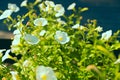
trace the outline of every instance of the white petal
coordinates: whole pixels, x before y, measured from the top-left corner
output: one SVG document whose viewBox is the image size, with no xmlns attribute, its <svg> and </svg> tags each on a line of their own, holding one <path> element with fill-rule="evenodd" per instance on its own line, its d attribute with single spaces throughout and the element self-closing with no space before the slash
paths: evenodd
<svg viewBox="0 0 120 80">
<path fill-rule="evenodd" d="M 30 65 L 30 61 L 29 60 L 25 60 L 23 63 L 23 67 L 28 67 Z"/>
<path fill-rule="evenodd" d="M 35 36 L 34 36 L 30 34 L 26 34 L 24 37 L 24 38 L 28 44 L 38 44 L 40 40 Z"/>
<path fill-rule="evenodd" d="M 27 0 L 24 0 L 20 5 L 21 7 L 26 6 L 27 6 Z"/>
<path fill-rule="evenodd" d="M 16 4 L 8 3 L 8 9 L 12 10 L 14 12 L 18 12 L 19 10 L 19 8 Z"/>
<path fill-rule="evenodd" d="M 46 11 L 46 7 L 45 4 L 42 3 L 38 5 L 41 10 Z"/>
<path fill-rule="evenodd" d="M 12 76 L 12 80 L 20 80 L 18 79 L 19 77 L 18 76 L 18 72 L 16 71 L 10 71 L 10 72 Z"/>
<path fill-rule="evenodd" d="M 68 42 L 69 42 L 70 38 L 69 38 L 67 33 L 66 32 L 56 31 L 56 32 L 55 36 L 54 36 L 57 41 L 62 44 L 64 44 Z"/>
<path fill-rule="evenodd" d="M 58 17 L 64 15 L 65 11 L 64 7 L 60 4 L 56 4 L 54 8 L 54 9 L 56 12 L 55 16 Z"/>
<path fill-rule="evenodd" d="M 53 1 L 45 1 L 45 4 L 50 7 L 55 7 L 55 5 Z"/>
<path fill-rule="evenodd" d="M 5 54 L 2 58 L 2 62 L 6 60 L 8 58 L 10 58 L 10 54 L 9 56 L 10 50 L 7 50 Z"/>
<path fill-rule="evenodd" d="M 78 24 L 76 24 L 71 27 L 74 29 L 78 29 L 80 25 Z"/>
<path fill-rule="evenodd" d="M 44 35 L 46 32 L 47 31 L 43 30 L 39 33 L 40 36 L 44 36 Z"/>
<path fill-rule="evenodd" d="M 15 30 L 14 30 L 13 34 L 20 34 L 21 33 L 19 29 Z"/>
<path fill-rule="evenodd" d="M 77 3 L 72 3 L 72 4 L 68 6 L 67 10 L 71 10 L 75 8 L 76 4 Z"/>
<path fill-rule="evenodd" d="M 14 40 L 12 41 L 12 45 L 14 45 L 14 46 L 19 44 L 20 42 L 21 35 L 19 34 L 18 34 L 14 36 Z"/>
<path fill-rule="evenodd" d="M 99 32 L 100 32 L 104 29 L 102 27 L 98 26 L 95 30 Z"/>
<path fill-rule="evenodd" d="M 62 18 L 58 18 L 57 21 L 58 22 L 61 24 L 66 24 L 66 22 L 62 20 L 60 19 Z"/>
<path fill-rule="evenodd" d="M 106 41 L 110 39 L 108 38 L 110 38 L 112 34 L 112 30 L 109 30 L 103 33 L 102 34 L 102 38 L 100 39 L 106 40 Z"/>
<path fill-rule="evenodd" d="M 34 25 L 37 26 L 43 26 L 47 25 L 48 21 L 44 18 L 38 18 L 34 20 Z"/>
<path fill-rule="evenodd" d="M 13 11 L 11 10 L 5 10 L 0 17 L 0 20 L 8 17 L 12 14 Z"/>
<path fill-rule="evenodd" d="M 118 59 L 113 63 L 115 64 L 119 64 L 120 63 L 120 59 Z"/>
<path fill-rule="evenodd" d="M 36 70 L 36 80 L 43 80 L 43 78 L 46 78 L 46 80 L 57 80 L 56 76 L 55 75 L 53 70 L 51 69 L 53 68 L 42 66 L 38 66 Z"/>
</svg>

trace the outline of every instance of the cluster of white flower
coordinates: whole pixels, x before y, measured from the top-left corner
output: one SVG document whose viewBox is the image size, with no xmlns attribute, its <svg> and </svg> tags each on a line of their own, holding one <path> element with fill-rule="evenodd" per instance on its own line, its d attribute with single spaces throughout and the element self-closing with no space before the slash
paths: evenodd
<svg viewBox="0 0 120 80">
<path fill-rule="evenodd" d="M 2 56 L 2 61 L 3 63 L 7 58 L 15 60 L 17 59 L 13 57 L 9 54 L 11 50 L 12 51 L 12 52 L 20 50 L 18 49 L 20 48 L 16 46 L 22 45 L 22 40 L 24 45 L 25 44 L 32 46 L 35 45 L 40 45 L 38 44 L 42 41 L 41 36 L 42 38 L 46 37 L 46 34 L 48 37 L 48 32 L 50 31 L 47 31 L 46 27 L 50 27 L 52 25 L 49 25 L 50 23 L 49 19 L 42 16 L 38 16 L 34 18 L 33 18 L 30 24 L 32 24 L 32 28 L 34 28 L 34 29 L 33 31 L 26 32 L 25 30 L 29 28 L 30 27 L 24 28 L 27 26 L 23 24 L 24 19 L 23 19 L 15 24 L 15 25 L 12 27 L 17 28 L 13 33 L 15 35 L 12 42 L 11 49 L 5 51 L 5 55 Z M 63 16 L 65 12 L 65 11 L 64 7 L 60 4 L 56 4 L 52 1 L 45 1 L 41 2 L 41 0 L 36 0 L 35 3 L 36 4 L 40 2 L 41 3 L 37 6 L 41 9 L 39 10 L 45 12 L 49 14 L 53 14 L 56 20 L 52 20 L 57 22 L 54 23 L 59 23 L 61 27 L 61 25 L 66 25 L 67 23 L 63 20 L 61 20 L 61 16 Z M 36 80 L 57 80 L 57 79 L 52 68 L 43 66 L 38 66 L 36 69 Z M 64 45 L 69 43 L 71 39 L 71 38 L 68 31 L 68 34 L 67 31 L 60 29 L 56 28 L 58 29 L 53 30 L 53 34 L 51 31 L 52 36 L 52 40 L 53 38 L 56 42 L 55 44 L 57 43 L 61 45 Z M 19 7 L 16 6 L 16 4 L 13 4 L 9 3 L 8 5 L 8 9 L 3 12 L 1 16 L 0 14 L 0 19 L 8 18 L 13 12 L 17 12 L 19 11 Z M 79 24 L 80 23 L 76 23 L 71 25 L 70 24 L 70 29 L 74 30 L 72 31 L 77 30 L 84 31 L 87 27 L 84 26 Z M 108 30 L 108 31 L 102 33 L 100 40 L 107 41 L 109 40 L 112 35 L 112 30 Z M 13 80 L 19 80 L 19 76 L 17 71 L 10 71 Z M 26 68 L 27 67 L 31 64 L 29 59 L 24 61 L 22 66 Z M 72 4 L 68 6 L 67 10 L 72 10 L 74 11 L 76 4 L 77 3 L 72 3 Z M 102 32 L 102 27 L 98 26 L 98 27 L 93 30 L 97 32 Z M 27 0 L 24 0 L 21 4 L 20 6 L 23 7 L 27 6 Z M 2 53 L 6 49 L 2 49 L 1 51 L 0 49 L 0 53 Z M 81 10 L 83 11 L 88 9 L 86 8 L 85 8 Z M 115 64 L 120 62 L 120 60 L 118 60 Z M 33 33 L 36 31 L 37 35 Z M 39 29 L 40 27 L 40 30 L 35 30 L 36 29 Z M 46 38 L 43 40 L 47 40 Z"/>
<path fill-rule="evenodd" d="M 60 4 L 56 4 L 55 6 L 55 3 L 51 1 L 45 1 L 45 3 L 43 3 L 39 4 L 40 9 L 47 12 L 51 14 L 53 12 L 55 11 L 57 13 L 55 15 L 56 17 L 60 17 L 60 16 L 64 15 L 65 11 L 64 7 Z M 54 11 L 53 11 L 53 10 L 54 10 Z"/>
<path fill-rule="evenodd" d="M 9 3 L 8 5 L 8 9 L 3 12 L 1 16 L 0 14 L 0 20 L 8 17 L 14 12 L 18 12 L 19 10 L 19 6 L 18 8 L 16 4 Z"/>
</svg>

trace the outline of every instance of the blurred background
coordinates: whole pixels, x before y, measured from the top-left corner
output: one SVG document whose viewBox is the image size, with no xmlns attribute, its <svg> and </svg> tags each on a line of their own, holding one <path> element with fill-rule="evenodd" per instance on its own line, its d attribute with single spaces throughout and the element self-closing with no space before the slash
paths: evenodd
<svg viewBox="0 0 120 80">
<path fill-rule="evenodd" d="M 116 30 L 120 29 L 120 0 L 52 0 L 56 3 L 59 3 L 63 5 L 66 9 L 71 3 L 75 2 L 77 4 L 76 7 L 88 7 L 89 9 L 89 10 L 83 13 L 82 12 L 83 18 L 83 23 L 87 21 L 87 19 L 96 19 L 98 23 L 99 26 L 103 27 L 104 32 L 105 31 L 111 29 L 114 31 L 112 32 L 118 31 Z M 11 40 L 10 40 L 13 36 L 12 31 L 9 31 L 7 27 L 6 28 L 5 23 L 4 25 L 1 19 L 0 21 L 0 48 L 9 48 L 11 43 Z M 0 10 L 1 10 L 5 11 L 3 10 L 7 9 L 8 3 L 14 3 L 18 5 L 16 6 L 20 6 L 20 3 L 24 0 L 1 0 L 0 3 Z M 21 14 L 26 10 L 22 9 L 18 12 L 14 14 Z M 31 1 L 35 1 L 33 0 L 28 0 L 28 2 Z"/>
</svg>

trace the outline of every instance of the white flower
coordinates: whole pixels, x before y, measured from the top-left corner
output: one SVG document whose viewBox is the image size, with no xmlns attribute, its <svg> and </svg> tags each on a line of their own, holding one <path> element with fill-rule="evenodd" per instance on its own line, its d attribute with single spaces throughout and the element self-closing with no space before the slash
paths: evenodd
<svg viewBox="0 0 120 80">
<path fill-rule="evenodd" d="M 46 6 L 44 11 L 47 11 L 49 15 L 50 14 L 53 13 L 53 10 L 52 10 L 55 6 L 54 2 L 52 1 L 45 1 L 45 4 Z"/>
<path fill-rule="evenodd" d="M 0 20 L 6 18 L 10 16 L 13 12 L 12 10 L 5 10 L 2 14 L 1 16 L 0 14 Z"/>
<path fill-rule="evenodd" d="M 18 29 L 14 30 L 13 34 L 21 34 L 21 32 L 22 28 L 20 29 Z"/>
<path fill-rule="evenodd" d="M 68 42 L 69 42 L 70 38 L 69 38 L 67 33 L 66 32 L 56 31 L 55 38 L 59 43 L 64 44 Z"/>
<path fill-rule="evenodd" d="M 10 71 L 10 72 L 12 76 L 12 80 L 20 80 L 18 74 L 18 72 L 16 71 Z"/>
<path fill-rule="evenodd" d="M 118 59 L 113 63 L 115 64 L 119 64 L 120 63 L 120 59 Z"/>
<path fill-rule="evenodd" d="M 18 12 L 19 10 L 19 6 L 18 8 L 16 4 L 8 3 L 8 9 L 12 10 L 14 12 Z"/>
<path fill-rule="evenodd" d="M 78 24 L 76 24 L 71 27 L 74 29 L 78 29 L 80 25 Z"/>
<path fill-rule="evenodd" d="M 20 5 L 21 7 L 26 6 L 27 6 L 27 0 L 24 0 Z"/>
<path fill-rule="evenodd" d="M 46 7 L 45 4 L 42 3 L 38 5 L 41 10 L 46 11 Z"/>
<path fill-rule="evenodd" d="M 99 32 L 103 31 L 103 28 L 99 26 L 95 29 L 95 30 Z"/>
<path fill-rule="evenodd" d="M 20 44 L 20 40 L 21 36 L 22 35 L 19 34 L 15 35 L 13 41 L 12 42 L 12 46 L 19 45 Z"/>
<path fill-rule="evenodd" d="M 23 63 L 23 67 L 28 67 L 30 65 L 30 61 L 29 60 L 25 60 Z"/>
<path fill-rule="evenodd" d="M 53 70 L 51 69 L 53 68 L 42 66 L 38 66 L 36 70 L 36 80 L 57 80 L 56 76 L 55 75 Z"/>
<path fill-rule="evenodd" d="M 39 34 L 40 36 L 44 36 L 44 35 L 46 32 L 46 30 L 42 30 Z"/>
<path fill-rule="evenodd" d="M 65 11 L 64 7 L 60 4 L 56 4 L 54 8 L 54 9 L 56 12 L 55 16 L 58 17 L 62 16 L 63 14 L 64 16 Z"/>
<path fill-rule="evenodd" d="M 44 18 L 38 18 L 34 20 L 34 25 L 37 26 L 43 26 L 47 25 L 48 21 Z"/>
<path fill-rule="evenodd" d="M 67 10 L 73 10 L 75 8 L 76 4 L 77 3 L 72 3 L 72 4 L 68 6 Z"/>
<path fill-rule="evenodd" d="M 10 58 L 8 59 L 11 59 L 15 60 L 15 58 L 13 58 L 13 57 L 9 55 L 10 51 L 10 49 L 6 51 L 4 56 L 2 57 L 2 61 L 3 63 L 6 59 Z"/>
<path fill-rule="evenodd" d="M 66 22 L 62 20 L 60 19 L 62 18 L 58 18 L 57 21 L 58 22 L 61 24 L 66 24 Z"/>
<path fill-rule="evenodd" d="M 76 24 L 71 27 L 74 29 L 78 29 L 83 30 L 85 27 L 81 25 L 77 24 Z"/>
<path fill-rule="evenodd" d="M 49 14 L 53 13 L 53 9 L 55 5 L 53 1 L 45 1 L 45 3 L 43 3 L 39 4 L 40 10 L 42 10 L 46 12 L 48 12 L 48 14 Z"/>
<path fill-rule="evenodd" d="M 112 34 L 112 30 L 109 30 L 103 33 L 102 34 L 102 38 L 100 39 L 105 40 L 106 40 L 106 41 L 110 39 L 108 38 L 110 38 Z"/>
<path fill-rule="evenodd" d="M 55 7 L 55 5 L 53 1 L 45 1 L 45 4 L 50 7 Z"/>
<path fill-rule="evenodd" d="M 30 34 L 25 34 L 24 38 L 27 43 L 30 44 L 38 44 L 40 40 L 35 36 L 34 36 Z"/>
</svg>

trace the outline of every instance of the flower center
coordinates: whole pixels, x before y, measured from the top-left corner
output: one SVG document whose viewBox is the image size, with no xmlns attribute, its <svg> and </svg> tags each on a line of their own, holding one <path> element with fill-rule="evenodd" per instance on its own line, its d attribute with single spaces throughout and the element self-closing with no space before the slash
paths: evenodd
<svg viewBox="0 0 120 80">
<path fill-rule="evenodd" d="M 47 76 L 44 74 L 41 76 L 42 80 L 47 80 Z"/>
<path fill-rule="evenodd" d="M 61 36 L 58 38 L 61 42 L 63 39 L 63 37 Z"/>
</svg>

